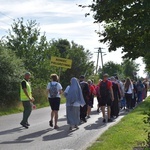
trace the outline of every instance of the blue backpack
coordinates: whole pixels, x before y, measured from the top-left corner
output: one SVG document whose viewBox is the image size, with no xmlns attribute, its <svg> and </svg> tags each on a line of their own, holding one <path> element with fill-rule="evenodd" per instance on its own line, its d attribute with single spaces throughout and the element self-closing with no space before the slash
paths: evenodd
<svg viewBox="0 0 150 150">
<path fill-rule="evenodd" d="M 58 92 L 57 87 L 57 82 L 56 84 L 52 84 L 52 82 L 50 82 L 50 94 L 51 98 L 55 98 L 57 96 Z"/>
</svg>

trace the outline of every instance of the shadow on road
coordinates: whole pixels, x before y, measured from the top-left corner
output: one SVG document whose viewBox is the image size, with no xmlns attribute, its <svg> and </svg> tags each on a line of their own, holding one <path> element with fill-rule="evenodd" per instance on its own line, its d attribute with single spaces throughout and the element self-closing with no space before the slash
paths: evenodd
<svg viewBox="0 0 150 150">
<path fill-rule="evenodd" d="M 67 119 L 65 118 L 60 118 L 59 117 L 58 122 L 63 121 L 67 121 Z"/>
<path fill-rule="evenodd" d="M 0 135 L 10 134 L 18 132 L 20 132 L 24 129 L 22 127 L 19 127 L 15 128 L 3 131 L 0 132 Z"/>
<path fill-rule="evenodd" d="M 43 130 L 29 134 L 22 136 L 18 137 L 16 140 L 12 141 L 5 141 L 0 143 L 1 144 L 6 144 L 21 143 L 28 143 L 33 141 L 34 138 L 41 136 L 46 133 L 52 130 L 54 130 L 49 128 L 44 130 Z M 31 139 L 32 139 L 32 140 L 28 140 Z"/>
<path fill-rule="evenodd" d="M 86 131 L 87 130 L 92 130 L 105 127 L 107 125 L 101 121 L 104 120 L 102 118 L 98 118 L 97 122 L 96 120 L 95 123 L 93 123 L 84 127 Z"/>
<path fill-rule="evenodd" d="M 62 126 L 58 129 L 57 130 L 58 132 L 53 134 L 47 135 L 43 137 L 43 141 L 47 141 L 59 139 L 65 138 L 72 135 L 72 132 L 69 131 L 68 125 L 63 125 L 65 126 Z"/>
</svg>

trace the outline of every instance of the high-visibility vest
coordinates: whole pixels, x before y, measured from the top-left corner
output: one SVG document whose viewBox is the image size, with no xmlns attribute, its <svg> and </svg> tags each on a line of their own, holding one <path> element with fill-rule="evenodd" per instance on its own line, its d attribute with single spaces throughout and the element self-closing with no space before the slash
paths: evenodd
<svg viewBox="0 0 150 150">
<path fill-rule="evenodd" d="M 20 97 L 21 101 L 28 101 L 29 99 L 24 92 L 23 88 L 22 90 L 22 84 L 20 87 Z M 32 92 L 31 87 L 29 83 L 29 81 L 28 83 L 25 79 L 21 80 L 26 82 L 26 86 L 27 92 L 30 98 L 31 97 L 32 99 Z"/>
</svg>

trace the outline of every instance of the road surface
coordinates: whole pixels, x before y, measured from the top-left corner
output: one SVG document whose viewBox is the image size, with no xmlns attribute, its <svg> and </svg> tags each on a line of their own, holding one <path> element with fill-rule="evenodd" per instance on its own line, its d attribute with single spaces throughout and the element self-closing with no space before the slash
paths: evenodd
<svg viewBox="0 0 150 150">
<path fill-rule="evenodd" d="M 96 112 L 96 107 L 97 103 L 95 98 L 94 104 L 95 103 L 94 107 L 92 110 L 91 118 L 88 119 L 87 122 L 80 125 L 78 130 L 77 130 L 70 132 L 66 120 L 66 109 L 65 104 L 60 105 L 59 117 L 58 126 L 59 124 L 59 129 L 55 130 L 49 126 L 50 114 L 50 107 L 43 108 L 35 110 L 33 110 L 31 115 L 29 119 L 30 126 L 28 130 L 20 126 L 20 122 L 22 118 L 22 113 L 15 114 L 6 116 L 1 116 L 0 119 L 0 150 L 84 150 L 89 146 L 105 131 L 111 126 L 115 124 L 126 114 L 125 112 L 121 112 L 120 116 L 113 122 L 111 123 L 105 123 L 107 124 L 102 123 L 102 114 Z"/>
</svg>

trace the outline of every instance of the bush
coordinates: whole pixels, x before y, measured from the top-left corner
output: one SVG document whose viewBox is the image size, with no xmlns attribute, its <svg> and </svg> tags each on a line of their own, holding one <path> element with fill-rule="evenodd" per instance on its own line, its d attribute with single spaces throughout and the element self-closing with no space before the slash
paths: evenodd
<svg viewBox="0 0 150 150">
<path fill-rule="evenodd" d="M 23 64 L 21 60 L 17 58 L 13 52 L 7 49 L 3 46 L 0 46 L 0 94 L 0 107 L 5 106 L 9 106 L 13 104 L 17 101 L 19 100 L 19 91 L 20 85 L 19 87 L 21 77 L 25 71 Z"/>
</svg>

